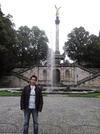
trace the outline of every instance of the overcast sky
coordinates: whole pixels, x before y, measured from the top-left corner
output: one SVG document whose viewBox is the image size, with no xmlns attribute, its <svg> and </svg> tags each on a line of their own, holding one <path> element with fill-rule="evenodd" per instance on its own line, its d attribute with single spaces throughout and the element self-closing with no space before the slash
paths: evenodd
<svg viewBox="0 0 100 134">
<path fill-rule="evenodd" d="M 59 30 L 60 42 L 60 50 L 62 53 L 62 47 L 64 46 L 64 42 L 67 41 L 67 34 L 71 32 L 73 28 L 82 26 L 88 31 L 92 34 L 98 35 L 100 28 L 100 0 L 0 0 L 1 8 L 3 12 L 5 15 L 10 14 L 13 16 L 13 22 L 15 23 L 16 27 L 17 30 L 18 28 L 18 27 L 27 25 L 27 26 L 31 28 L 33 26 L 38 26 L 40 29 L 45 31 L 47 36 L 53 48 L 55 45 L 55 26 L 56 12 L 55 5 L 57 5 L 57 7 L 61 7 L 59 13 L 60 13 L 59 18 L 60 16 L 60 23 L 59 27 L 60 31 Z"/>
</svg>

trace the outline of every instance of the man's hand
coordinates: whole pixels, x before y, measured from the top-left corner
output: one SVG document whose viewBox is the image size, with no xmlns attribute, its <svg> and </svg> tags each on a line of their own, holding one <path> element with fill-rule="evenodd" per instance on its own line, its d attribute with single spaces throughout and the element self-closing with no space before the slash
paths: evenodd
<svg viewBox="0 0 100 134">
<path fill-rule="evenodd" d="M 25 109 L 22 109 L 23 112 L 25 112 Z"/>
</svg>

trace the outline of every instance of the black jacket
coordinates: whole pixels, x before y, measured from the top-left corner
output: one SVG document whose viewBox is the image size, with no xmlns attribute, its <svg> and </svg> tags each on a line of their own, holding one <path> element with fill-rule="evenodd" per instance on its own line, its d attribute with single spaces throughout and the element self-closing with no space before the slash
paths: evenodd
<svg viewBox="0 0 100 134">
<path fill-rule="evenodd" d="M 22 92 L 21 97 L 20 103 L 21 111 L 23 109 L 27 109 L 29 105 L 29 100 L 31 88 L 29 84 L 28 86 L 25 87 Z M 35 86 L 35 93 L 36 95 L 35 100 L 36 110 L 40 112 L 42 111 L 43 103 L 43 98 L 41 89 L 36 85 Z"/>
</svg>

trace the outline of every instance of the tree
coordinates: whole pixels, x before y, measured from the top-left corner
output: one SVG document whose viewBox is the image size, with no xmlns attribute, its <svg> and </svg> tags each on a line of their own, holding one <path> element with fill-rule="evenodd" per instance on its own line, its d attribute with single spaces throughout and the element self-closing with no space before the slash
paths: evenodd
<svg viewBox="0 0 100 134">
<path fill-rule="evenodd" d="M 22 66 L 26 64 L 26 60 L 27 61 L 29 57 L 28 56 L 29 47 L 30 43 L 29 39 L 30 37 L 30 29 L 26 26 L 23 27 L 22 25 L 18 30 L 17 33 L 17 40 L 16 49 L 17 47 L 18 60 L 19 62 Z"/>
<path fill-rule="evenodd" d="M 84 54 L 84 58 L 88 65 L 88 66 L 95 67 L 100 67 L 100 38 L 95 35 L 90 35 L 88 41 L 88 42 L 86 46 L 86 53 Z"/>
<path fill-rule="evenodd" d="M 82 61 L 84 53 L 85 50 L 84 50 L 88 40 L 89 34 L 89 32 L 88 32 L 82 27 L 78 28 L 74 28 L 70 34 L 68 34 L 68 41 L 66 42 L 65 43 L 64 49 L 65 53 L 69 54 L 67 55 L 72 59 L 70 60 L 74 60 L 80 63 Z"/>
<path fill-rule="evenodd" d="M 47 36 L 46 36 L 44 31 L 40 30 L 37 26 L 33 26 L 31 29 L 26 26 L 22 26 L 18 29 L 17 34 L 17 39 L 18 41 L 17 48 L 19 52 L 18 57 L 19 55 L 19 60 L 22 66 L 24 65 L 28 65 L 28 66 L 32 65 L 41 64 L 42 61 L 46 60 L 47 56 L 48 47 L 48 43 L 47 45 L 48 41 Z"/>
<path fill-rule="evenodd" d="M 14 25 L 11 21 L 11 17 L 13 16 L 9 15 L 5 16 L 1 10 L 1 7 L 0 9 L 0 72 L 1 76 L 5 73 L 9 72 L 9 71 L 13 66 L 16 62 L 16 52 L 14 48 L 14 44 L 16 43 L 16 33 L 14 29 Z"/>
<path fill-rule="evenodd" d="M 91 34 L 93 35 L 89 35 L 89 32 L 84 29 L 83 27 L 78 27 L 80 28 L 74 28 L 72 32 L 68 35 L 68 40 L 69 41 L 65 42 L 64 50 L 66 54 L 67 53 L 70 58 L 75 61 L 79 63 L 79 64 L 86 65 L 93 67 L 95 66 L 95 68 L 98 64 L 100 67 L 100 57 L 99 59 L 100 55 L 100 38 L 95 35 Z"/>
</svg>

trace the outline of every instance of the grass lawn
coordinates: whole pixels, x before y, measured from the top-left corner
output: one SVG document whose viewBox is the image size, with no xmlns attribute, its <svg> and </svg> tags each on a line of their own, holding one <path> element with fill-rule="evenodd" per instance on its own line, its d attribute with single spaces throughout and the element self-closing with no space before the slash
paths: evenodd
<svg viewBox="0 0 100 134">
<path fill-rule="evenodd" d="M 12 93 L 7 91 L 0 91 L 0 96 L 21 96 L 21 92 L 16 92 Z M 43 94 L 43 96 L 47 96 L 47 94 Z"/>
<path fill-rule="evenodd" d="M 91 93 L 89 94 L 68 94 L 69 97 L 83 97 L 96 98 L 100 98 L 100 93 Z"/>
<path fill-rule="evenodd" d="M 100 90 L 100 87 L 83 87 L 81 88 L 88 89 L 96 89 Z"/>
<path fill-rule="evenodd" d="M 0 91 L 0 96 L 21 96 L 21 93 L 20 92 L 16 93 L 17 92 L 13 93 L 6 91 Z"/>
<path fill-rule="evenodd" d="M 87 97 L 96 98 L 100 98 L 100 93 L 91 93 L 89 94 L 67 94 L 68 97 Z M 21 92 L 17 92 L 18 93 L 14 92 L 16 93 L 12 93 L 7 91 L 0 91 L 0 96 L 21 96 Z M 49 96 L 47 94 L 43 94 L 43 96 Z"/>
</svg>

